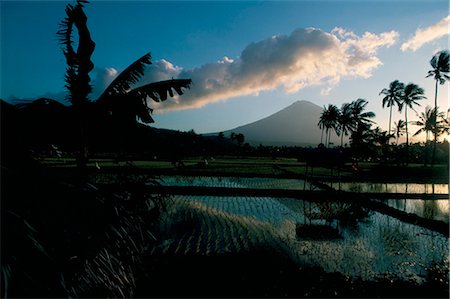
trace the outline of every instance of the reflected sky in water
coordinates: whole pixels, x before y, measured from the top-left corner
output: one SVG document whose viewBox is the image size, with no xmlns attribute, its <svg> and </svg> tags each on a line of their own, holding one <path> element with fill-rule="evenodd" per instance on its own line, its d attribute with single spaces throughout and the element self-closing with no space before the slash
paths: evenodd
<svg viewBox="0 0 450 299">
<path fill-rule="evenodd" d="M 389 200 L 383 201 L 388 205 L 392 207 L 403 211 L 408 213 L 412 213 L 424 218 L 438 220 L 443 221 L 449 223 L 449 211 L 450 209 L 449 200 L 416 200 L 418 199 L 411 200 L 407 200 L 396 199 L 394 200 Z"/>
<path fill-rule="evenodd" d="M 337 271 L 354 278 L 371 279 L 378 276 L 389 276 L 422 282 L 427 272 L 427 268 L 434 262 L 449 262 L 449 247 L 448 238 L 438 233 L 396 219 L 376 212 L 366 210 L 354 205 L 335 202 L 312 203 L 307 201 L 285 198 L 237 197 L 191 196 L 174 196 L 174 200 L 166 215 L 166 220 L 162 226 L 167 238 L 160 250 L 177 252 L 178 254 L 195 253 L 209 254 L 250 250 L 254 246 L 271 246 L 278 250 L 282 250 L 301 266 L 319 266 L 329 272 Z M 336 232 L 338 236 L 315 238 L 296 233 L 307 228 L 313 228 L 318 235 L 324 228 Z M 442 203 L 436 202 L 433 207 L 424 207 L 422 213 L 440 213 Z M 406 200 L 405 209 L 412 209 L 420 202 L 416 200 Z"/>
<path fill-rule="evenodd" d="M 162 185 L 169 186 L 190 186 L 213 187 L 242 188 L 267 189 L 302 190 L 311 190 L 311 185 L 303 180 L 297 179 L 264 178 L 228 177 L 180 176 L 160 176 Z M 329 182 L 325 184 L 337 189 L 344 191 L 358 192 L 391 193 L 407 193 L 414 194 L 418 193 L 437 194 L 449 194 L 449 189 L 448 184 L 429 184 L 407 183 L 373 183 L 355 182 L 331 183 Z"/>
<path fill-rule="evenodd" d="M 339 189 L 343 191 L 358 192 L 385 193 L 403 193 L 418 194 L 422 193 L 431 194 L 449 194 L 449 189 L 448 184 L 439 184 L 405 183 L 377 183 L 357 182 L 329 183 L 328 181 L 327 185 L 331 186 L 336 189 Z"/>
<path fill-rule="evenodd" d="M 260 178 L 238 177 L 213 177 L 191 176 L 160 176 L 162 185 L 167 186 L 188 186 L 211 187 L 240 188 L 269 189 L 301 190 L 305 189 L 309 190 L 311 189 L 311 185 L 303 180 L 297 179 Z"/>
</svg>

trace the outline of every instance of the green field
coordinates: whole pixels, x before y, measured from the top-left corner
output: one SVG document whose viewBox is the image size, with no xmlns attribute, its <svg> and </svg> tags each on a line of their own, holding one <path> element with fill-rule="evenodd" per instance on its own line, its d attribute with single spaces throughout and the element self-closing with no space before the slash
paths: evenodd
<svg viewBox="0 0 450 299">
<path fill-rule="evenodd" d="M 88 168 L 92 171 L 108 171 L 115 172 L 119 170 L 128 169 L 151 174 L 172 174 L 218 176 L 266 176 L 281 177 L 286 176 L 290 177 L 303 176 L 313 177 L 320 180 L 367 181 L 386 182 L 448 183 L 449 177 L 448 165 L 423 166 L 422 164 L 396 165 L 398 164 L 359 163 L 357 171 L 352 170 L 352 165 L 348 163 L 340 167 L 312 166 L 293 158 L 280 158 L 274 159 L 267 157 L 249 157 L 241 158 L 226 156 L 208 160 L 206 164 L 201 157 L 193 157 L 180 160 L 183 165 L 175 167 L 171 161 L 161 160 L 149 160 L 117 161 L 113 159 L 91 159 L 88 164 Z M 51 168 L 76 168 L 75 158 L 41 158 L 39 162 Z"/>
</svg>

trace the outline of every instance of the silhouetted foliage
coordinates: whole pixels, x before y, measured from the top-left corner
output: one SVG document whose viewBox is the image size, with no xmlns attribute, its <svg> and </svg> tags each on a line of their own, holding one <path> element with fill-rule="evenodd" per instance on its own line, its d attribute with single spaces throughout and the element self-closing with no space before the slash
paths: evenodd
<svg viewBox="0 0 450 299">
<path fill-rule="evenodd" d="M 442 85 L 450 79 L 449 72 L 450 74 L 450 52 L 447 50 L 437 52 L 430 61 L 430 64 L 433 69 L 429 71 L 427 77 L 433 77 L 435 80 L 435 108 L 438 112 L 438 100 L 437 102 L 438 94 L 438 83 Z M 435 162 L 436 148 L 437 139 L 438 137 L 437 132 L 434 132 L 433 151 L 432 164 L 436 163 Z"/>
<path fill-rule="evenodd" d="M 390 108 L 389 121 L 389 130 L 388 134 L 390 134 L 391 130 L 392 111 L 392 107 L 396 105 L 401 109 L 402 102 L 401 101 L 404 91 L 404 84 L 398 80 L 394 80 L 396 81 L 391 82 L 389 86 L 389 89 L 384 88 L 379 94 L 380 95 L 385 95 L 383 99 L 382 98 L 382 103 L 383 109 L 385 106 Z"/>
</svg>

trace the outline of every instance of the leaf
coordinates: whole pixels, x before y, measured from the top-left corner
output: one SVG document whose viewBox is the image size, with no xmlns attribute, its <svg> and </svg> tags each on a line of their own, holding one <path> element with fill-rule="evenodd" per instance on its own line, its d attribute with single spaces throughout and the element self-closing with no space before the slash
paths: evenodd
<svg viewBox="0 0 450 299">
<path fill-rule="evenodd" d="M 144 101 L 148 97 L 152 98 L 155 102 L 164 101 L 167 99 L 167 93 L 169 93 L 170 97 L 174 96 L 173 90 L 175 90 L 179 96 L 183 94 L 182 89 L 185 88 L 190 88 L 192 81 L 191 79 L 172 79 L 170 80 L 156 82 L 144 85 L 135 89 L 131 90 L 127 95 L 128 97 L 139 98 Z"/>
<path fill-rule="evenodd" d="M 127 93 L 130 89 L 132 84 L 136 83 L 141 79 L 144 74 L 145 66 L 151 64 L 151 55 L 149 52 L 134 62 L 118 75 L 113 81 L 105 90 L 97 100 L 101 102 L 106 100 L 108 96 L 111 96 L 117 94 L 123 94 Z"/>
</svg>

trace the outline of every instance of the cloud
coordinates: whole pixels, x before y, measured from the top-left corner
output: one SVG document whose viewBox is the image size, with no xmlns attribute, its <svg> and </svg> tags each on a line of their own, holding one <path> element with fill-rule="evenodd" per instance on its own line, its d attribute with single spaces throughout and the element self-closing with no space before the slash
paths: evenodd
<svg viewBox="0 0 450 299">
<path fill-rule="evenodd" d="M 394 31 L 375 34 L 367 32 L 360 36 L 340 28 L 336 28 L 329 33 L 315 28 L 308 28 L 294 30 L 290 35 L 276 35 L 260 41 L 251 43 L 242 51 L 240 56 L 233 59 L 226 56 L 218 61 L 209 63 L 192 69 L 184 69 L 165 60 L 157 61 L 147 70 L 143 81 L 146 83 L 173 78 L 191 78 L 193 83 L 191 88 L 183 96 L 160 103 L 152 103 L 156 112 L 200 108 L 208 104 L 240 96 L 252 96 L 264 91 L 282 88 L 288 93 L 294 93 L 305 87 L 317 85 L 325 85 L 321 93 L 326 94 L 345 77 L 370 77 L 374 69 L 383 64 L 376 55 L 380 48 L 392 46 L 398 38 L 398 33 Z"/>
<path fill-rule="evenodd" d="M 428 27 L 424 28 L 418 28 L 413 36 L 401 45 L 401 50 L 404 51 L 410 50 L 415 51 L 422 47 L 424 45 L 440 38 L 450 33 L 449 30 L 450 14 L 441 20 L 437 23 Z"/>
</svg>

